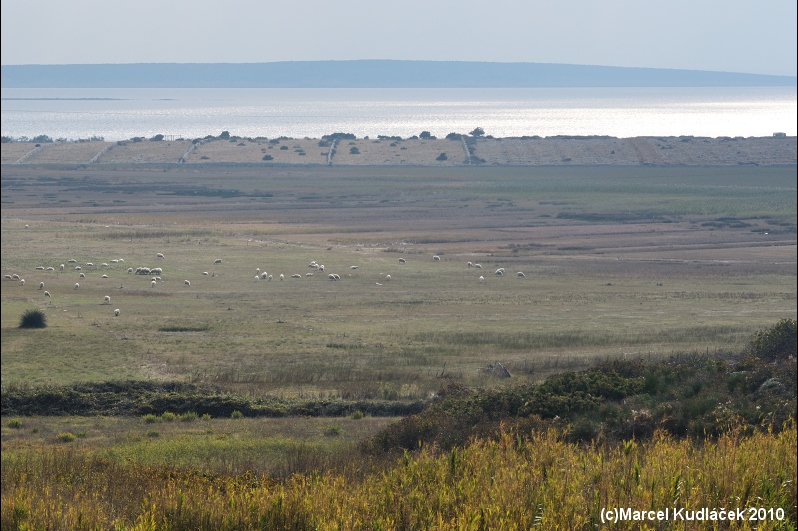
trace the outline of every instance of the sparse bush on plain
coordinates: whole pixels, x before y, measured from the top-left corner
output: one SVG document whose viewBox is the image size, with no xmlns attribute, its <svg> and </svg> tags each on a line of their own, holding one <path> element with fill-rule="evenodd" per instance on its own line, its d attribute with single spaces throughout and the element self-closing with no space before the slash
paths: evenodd
<svg viewBox="0 0 798 531">
<path fill-rule="evenodd" d="M 236 410 L 231 413 L 231 419 L 240 419 L 244 417 L 243 413 L 241 411 L 237 410 Z"/>
<path fill-rule="evenodd" d="M 176 414 L 169 411 L 165 411 L 160 417 L 162 421 L 167 422 L 172 422 L 177 418 Z"/>
<path fill-rule="evenodd" d="M 56 440 L 63 443 L 70 443 L 75 441 L 76 440 L 76 436 L 70 432 L 61 432 L 56 435 Z"/>
<path fill-rule="evenodd" d="M 6 425 L 10 428 L 14 429 L 18 429 L 22 428 L 23 424 L 20 418 L 13 418 L 8 420 Z"/>
<path fill-rule="evenodd" d="M 41 310 L 36 309 L 36 310 L 26 310 L 21 317 L 19 327 L 24 329 L 33 328 L 44 328 L 47 326 L 45 313 Z"/>
<path fill-rule="evenodd" d="M 446 161 L 448 158 L 446 153 L 444 152 L 439 155 L 438 155 L 435 160 L 440 161 Z"/>
</svg>

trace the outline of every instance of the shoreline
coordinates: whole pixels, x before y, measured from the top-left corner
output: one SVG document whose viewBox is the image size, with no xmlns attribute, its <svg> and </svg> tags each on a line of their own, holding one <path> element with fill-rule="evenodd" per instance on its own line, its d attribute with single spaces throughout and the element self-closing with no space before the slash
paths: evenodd
<svg viewBox="0 0 798 531">
<path fill-rule="evenodd" d="M 629 166 L 786 166 L 798 164 L 798 138 L 794 136 L 732 137 L 654 136 L 623 138 L 604 136 L 576 136 L 486 138 L 465 136 L 454 139 L 381 137 L 376 139 L 343 137 L 328 139 L 209 137 L 199 140 L 157 140 L 138 138 L 120 142 L 82 141 L 37 143 L 31 142 L 7 142 L 2 144 L 1 164 L 6 165 L 79 165 L 104 166 L 150 164 L 190 166 L 233 165 L 262 166 L 425 166 L 585 166 L 606 165 Z"/>
</svg>

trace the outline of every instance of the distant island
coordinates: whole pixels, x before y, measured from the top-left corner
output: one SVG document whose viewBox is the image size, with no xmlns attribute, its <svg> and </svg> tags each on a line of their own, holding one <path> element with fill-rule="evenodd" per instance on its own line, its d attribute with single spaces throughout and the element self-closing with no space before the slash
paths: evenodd
<svg viewBox="0 0 798 531">
<path fill-rule="evenodd" d="M 306 61 L 255 63 L 164 63 L 41 65 L 0 65 L 0 87 L 5 88 L 486 88 L 585 87 L 720 87 L 743 86 L 796 86 L 796 77 L 708 71 L 537 63 L 513 63 L 446 61 L 352 60 L 348 61 Z"/>
</svg>

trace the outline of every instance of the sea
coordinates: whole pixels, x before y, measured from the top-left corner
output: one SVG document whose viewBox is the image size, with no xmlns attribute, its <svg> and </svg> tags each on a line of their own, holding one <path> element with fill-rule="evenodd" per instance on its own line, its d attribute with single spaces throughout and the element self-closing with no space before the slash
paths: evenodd
<svg viewBox="0 0 798 531">
<path fill-rule="evenodd" d="M 427 131 L 440 138 L 452 132 L 467 133 L 478 127 L 494 137 L 577 135 L 604 135 L 618 137 L 653 136 L 756 137 L 781 132 L 794 137 L 797 132 L 796 87 L 668 88 L 482 88 L 390 89 L 188 89 L 184 88 L 158 89 L 2 89 L 2 135 L 16 139 L 47 135 L 54 139 L 74 140 L 96 138 L 112 141 L 162 134 L 171 139 L 194 139 L 227 131 L 232 135 L 246 137 L 318 138 L 335 132 L 352 133 L 359 138 L 378 135 L 408 137 Z"/>
</svg>

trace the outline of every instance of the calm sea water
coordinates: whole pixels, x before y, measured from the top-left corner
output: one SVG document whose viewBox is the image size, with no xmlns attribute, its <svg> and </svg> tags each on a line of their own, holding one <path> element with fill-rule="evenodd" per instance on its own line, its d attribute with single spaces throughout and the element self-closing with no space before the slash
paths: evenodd
<svg viewBox="0 0 798 531">
<path fill-rule="evenodd" d="M 111 141 L 158 134 L 194 139 L 226 130 L 235 135 L 251 137 L 318 137 L 335 132 L 355 133 L 358 137 L 384 135 L 408 137 L 426 130 L 440 137 L 452 132 L 466 133 L 479 126 L 492 136 L 609 135 L 619 137 L 646 136 L 768 136 L 777 131 L 796 136 L 796 87 L 747 87 L 743 88 L 604 88 L 536 89 L 2 89 L 2 135 L 14 137 L 46 134 L 54 138 L 78 139 L 99 136 Z"/>
</svg>

